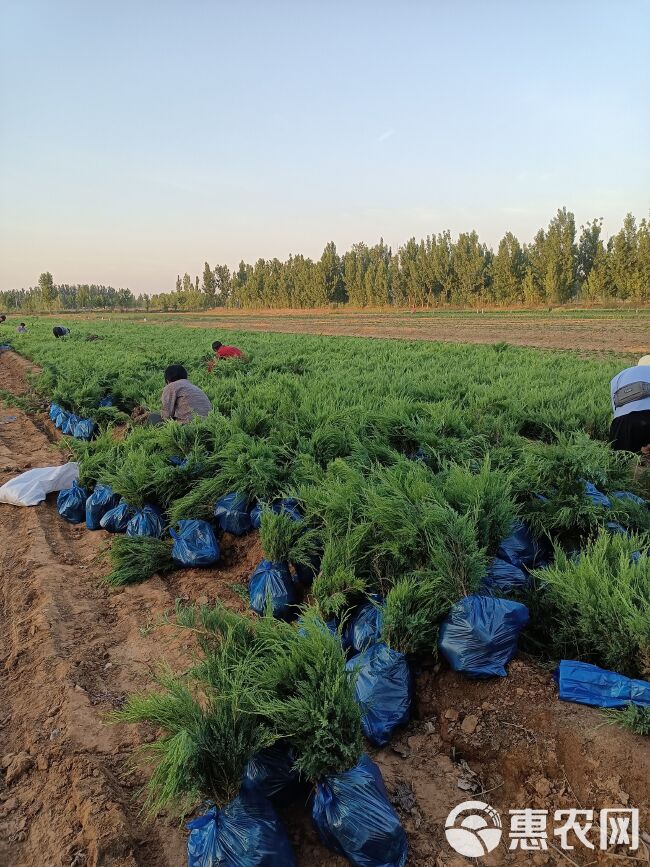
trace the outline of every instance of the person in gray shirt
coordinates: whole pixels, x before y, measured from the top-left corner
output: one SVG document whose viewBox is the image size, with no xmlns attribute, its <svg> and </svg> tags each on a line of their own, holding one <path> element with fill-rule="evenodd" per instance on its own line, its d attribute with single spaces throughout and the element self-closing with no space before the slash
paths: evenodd
<svg viewBox="0 0 650 867">
<path fill-rule="evenodd" d="M 148 420 L 148 424 L 157 424 L 164 420 L 174 420 L 183 424 L 187 423 L 197 416 L 205 418 L 213 408 L 209 398 L 200 388 L 189 381 L 187 371 L 182 365 L 171 365 L 166 368 L 164 375 L 166 384 L 161 396 L 161 413 L 150 413 Z"/>
</svg>

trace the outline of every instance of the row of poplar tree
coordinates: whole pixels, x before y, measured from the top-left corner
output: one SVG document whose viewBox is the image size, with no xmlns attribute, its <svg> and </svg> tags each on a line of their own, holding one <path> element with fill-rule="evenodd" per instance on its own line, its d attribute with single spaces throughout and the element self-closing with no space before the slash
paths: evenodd
<svg viewBox="0 0 650 867">
<path fill-rule="evenodd" d="M 333 242 L 328 243 L 317 262 L 298 253 L 285 261 L 260 259 L 253 265 L 242 261 L 233 273 L 226 265 L 204 266 L 202 278 L 178 275 L 174 292 L 134 295 L 130 290 L 89 284 L 55 285 L 49 272 L 42 273 L 37 287 L 0 293 L 0 308 L 22 310 L 101 308 L 105 309 L 190 310 L 220 306 L 259 308 L 323 307 L 328 305 L 424 307 L 445 304 L 472 306 L 495 304 L 562 304 L 577 299 L 588 301 L 627 300 L 650 301 L 650 222 L 644 218 L 638 224 L 632 213 L 626 216 L 622 229 L 604 242 L 601 217 L 582 226 L 578 236 L 574 215 L 564 208 L 527 244 L 522 244 L 510 231 L 501 239 L 496 253 L 480 240 L 476 232 L 462 233 L 453 241 L 449 230 L 418 241 L 413 237 L 395 252 L 382 241 L 372 247 L 360 242 L 340 256 Z"/>
<path fill-rule="evenodd" d="M 444 304 L 475 306 L 482 304 L 562 304 L 578 298 L 593 301 L 612 299 L 650 301 L 650 222 L 644 218 L 638 225 L 633 215 L 628 214 L 620 231 L 604 242 L 600 217 L 586 224 L 577 235 L 574 215 L 564 208 L 558 211 L 546 230 L 540 229 L 530 244 L 523 244 L 509 231 L 494 251 L 481 242 L 476 232 L 462 233 L 453 241 L 449 230 L 418 241 L 413 238 L 395 252 L 382 241 L 372 247 L 360 242 L 340 256 L 333 242 L 328 243 L 317 262 L 298 254 L 284 261 L 259 259 L 254 265 L 242 262 L 232 275 L 224 265 L 212 269 L 206 261 L 201 284 L 197 275 L 193 284 L 188 274 L 177 279 L 176 294 L 203 291 L 214 303 L 242 308 L 319 307 L 334 303 L 348 303 L 354 306 L 388 305 L 422 307 Z"/>
</svg>

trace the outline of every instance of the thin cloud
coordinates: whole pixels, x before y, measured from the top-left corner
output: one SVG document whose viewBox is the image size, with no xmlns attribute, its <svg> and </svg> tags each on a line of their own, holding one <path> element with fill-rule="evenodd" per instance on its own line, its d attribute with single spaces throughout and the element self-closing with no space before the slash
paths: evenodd
<svg viewBox="0 0 650 867">
<path fill-rule="evenodd" d="M 391 137 L 395 134 L 395 129 L 388 129 L 381 133 L 376 140 L 378 144 L 385 141 Z"/>
</svg>

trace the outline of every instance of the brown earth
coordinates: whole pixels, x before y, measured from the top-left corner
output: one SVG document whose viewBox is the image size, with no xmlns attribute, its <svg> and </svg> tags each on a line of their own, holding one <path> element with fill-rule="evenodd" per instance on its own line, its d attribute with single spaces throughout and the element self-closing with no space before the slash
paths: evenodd
<svg viewBox="0 0 650 867">
<path fill-rule="evenodd" d="M 31 509 L 0 505 L 0 556 L 2 564 L 0 623 L 0 864 L 23 867 L 180 867 L 185 861 L 183 829 L 169 816 L 148 824 L 139 812 L 142 773 L 128 764 L 133 748 L 153 737 L 147 728 L 109 725 L 105 717 L 132 691 L 150 687 L 157 662 L 163 657 L 180 669 L 191 656 L 191 645 L 171 627 L 154 628 L 157 618 L 179 598 L 208 601 L 220 598 L 240 610 L 246 606 L 238 592 L 261 555 L 256 537 L 223 540 L 224 556 L 217 569 L 181 571 L 112 593 L 98 583 L 108 566 L 98 557 L 110 537 L 61 520 L 50 497 L 47 502 Z M 415 721 L 387 749 L 373 751 L 409 835 L 410 864 L 420 867 L 456 867 L 474 862 L 455 855 L 444 838 L 444 820 L 450 809 L 466 799 L 486 799 L 507 821 L 509 808 L 542 808 L 636 806 L 641 809 L 641 827 L 650 829 L 650 753 L 646 740 L 604 725 L 599 711 L 558 702 L 550 674 L 529 659 L 517 659 L 507 679 L 472 683 L 450 672 L 428 669 L 417 675 Z M 11 405 L 0 407 L 0 483 L 30 467 L 62 463 L 67 457 L 55 444 L 58 435 L 45 415 L 28 415 Z M 304 804 L 282 811 L 295 848 L 298 867 L 342 867 L 346 862 L 320 846 Z M 508 853 L 505 842 L 481 864 L 621 864 L 621 857 L 605 856 L 579 847 L 564 856 L 551 836 L 548 852 Z M 0 389 L 27 395 L 26 362 L 8 352 L 0 354 Z M 635 863 L 650 863 L 647 833 Z"/>
<path fill-rule="evenodd" d="M 289 312 L 273 315 L 266 312 L 243 314 L 232 313 L 198 316 L 187 315 L 174 317 L 176 323 L 199 327 L 212 327 L 219 330 L 235 330 L 367 337 L 489 344 L 504 342 L 516 345 L 555 349 L 567 349 L 589 351 L 612 351 L 623 354 L 645 354 L 650 348 L 650 318 L 642 314 L 637 318 L 622 318 L 605 314 L 592 318 L 545 315 L 539 312 L 514 314 L 486 312 L 454 316 L 446 314 L 349 313 L 345 312 L 324 314 Z"/>
</svg>

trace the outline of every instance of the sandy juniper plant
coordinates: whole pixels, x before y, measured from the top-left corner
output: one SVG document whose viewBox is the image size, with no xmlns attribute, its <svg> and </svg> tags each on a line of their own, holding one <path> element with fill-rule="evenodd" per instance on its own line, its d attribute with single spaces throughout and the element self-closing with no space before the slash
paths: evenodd
<svg viewBox="0 0 650 867">
<path fill-rule="evenodd" d="M 130 537 L 126 536 L 116 536 L 113 540 L 108 555 L 112 569 L 103 579 L 103 583 L 109 586 L 118 587 L 141 582 L 151 577 L 157 573 L 163 575 L 169 572 L 174 568 L 171 556 L 171 544 L 161 539 L 143 536 Z"/>
<path fill-rule="evenodd" d="M 157 678 L 162 692 L 130 696 L 123 709 L 112 716 L 115 722 L 150 723 L 163 732 L 157 739 L 141 748 L 139 757 L 153 768 L 147 786 L 146 809 L 153 815 L 168 807 L 183 815 L 193 809 L 201 799 L 208 798 L 221 807 L 237 795 L 245 766 L 250 756 L 274 742 L 274 736 L 259 717 L 252 712 L 250 683 L 254 678 L 256 659 L 252 653 L 243 653 L 239 644 L 226 635 L 222 641 L 211 648 L 211 683 L 198 679 L 195 675 L 175 676 L 167 669 Z"/>
<path fill-rule="evenodd" d="M 440 624 L 455 603 L 464 595 L 463 588 L 459 587 L 453 579 L 434 572 L 415 572 L 397 581 L 386 594 L 384 605 L 381 638 L 389 647 L 405 654 L 414 655 L 426 654 L 437 655 L 437 643 Z"/>
<path fill-rule="evenodd" d="M 239 656 L 248 658 L 248 680 L 239 684 L 253 713 L 276 737 L 286 739 L 294 746 L 297 756 L 295 766 L 307 779 L 316 781 L 323 776 L 349 769 L 357 761 L 362 749 L 359 707 L 354 696 L 352 680 L 345 668 L 345 657 L 338 637 L 331 634 L 315 609 L 304 610 L 299 628 L 267 616 L 253 619 L 218 606 L 211 608 L 178 608 L 176 622 L 199 631 L 203 658 L 192 671 L 195 677 L 213 687 L 221 676 L 218 668 L 222 663 L 216 651 L 221 641 L 227 640 L 237 647 Z"/>
<path fill-rule="evenodd" d="M 608 723 L 614 725 L 619 725 L 638 735 L 645 736 L 650 736 L 650 708 L 631 704 L 621 709 L 612 709 L 605 712 L 604 715 Z"/>
<path fill-rule="evenodd" d="M 536 621 L 544 625 L 544 638 L 552 654 L 571 659 L 583 659 L 628 676 L 646 678 L 650 675 L 650 558 L 647 553 L 650 542 L 649 536 L 612 535 L 602 530 L 597 537 L 585 546 L 580 554 L 572 557 L 556 546 L 554 564 L 536 572 L 530 595 L 530 604 Z"/>
<path fill-rule="evenodd" d="M 614 517 L 608 508 L 593 503 L 584 493 L 584 481 L 591 482 L 604 492 L 635 489 L 630 463 L 630 456 L 625 453 L 611 451 L 605 443 L 595 441 L 581 431 L 569 434 L 557 433 L 553 444 L 530 443 L 522 451 L 522 463 L 515 476 L 515 483 L 524 518 L 537 533 L 562 538 L 570 535 L 585 538 Z M 618 504 L 619 514 L 635 514 L 631 508 Z M 541 494 L 546 499 L 540 499 L 532 494 Z"/>
<path fill-rule="evenodd" d="M 296 521 L 284 512 L 276 513 L 268 507 L 262 509 L 260 532 L 260 539 L 265 556 L 269 560 L 273 562 L 288 562 L 301 565 L 308 565 L 319 552 L 320 548 L 320 534 L 314 530 L 309 529 L 303 521 Z"/>
</svg>

